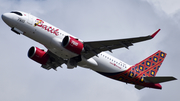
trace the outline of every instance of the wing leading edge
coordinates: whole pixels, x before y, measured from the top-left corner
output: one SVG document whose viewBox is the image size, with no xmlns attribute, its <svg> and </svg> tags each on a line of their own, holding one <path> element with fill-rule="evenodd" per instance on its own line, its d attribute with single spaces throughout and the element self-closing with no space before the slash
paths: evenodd
<svg viewBox="0 0 180 101">
<path fill-rule="evenodd" d="M 124 47 L 128 49 L 128 47 L 133 45 L 133 43 L 135 43 L 143 41 L 149 40 L 155 37 L 160 30 L 159 28 L 156 32 L 151 35 L 140 37 L 130 38 L 122 39 L 110 40 L 98 41 L 84 42 L 84 47 L 86 51 L 83 53 L 82 54 L 86 59 L 87 57 L 87 59 L 92 57 L 95 56 L 103 51 L 108 51 L 112 52 L 113 49 L 122 48 Z"/>
</svg>

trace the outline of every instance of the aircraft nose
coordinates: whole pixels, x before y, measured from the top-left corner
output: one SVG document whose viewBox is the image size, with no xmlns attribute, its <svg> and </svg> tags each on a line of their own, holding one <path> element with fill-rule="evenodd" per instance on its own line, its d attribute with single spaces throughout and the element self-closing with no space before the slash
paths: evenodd
<svg viewBox="0 0 180 101">
<path fill-rule="evenodd" d="M 3 21 L 8 25 L 11 27 L 13 26 L 13 19 L 12 14 L 8 13 L 3 13 L 5 14 L 1 14 L 3 15 L 1 16 Z"/>
<path fill-rule="evenodd" d="M 8 15 L 8 13 L 3 13 L 5 14 L 1 14 L 3 15 L 1 16 L 4 22 L 7 22 L 10 18 Z"/>
</svg>

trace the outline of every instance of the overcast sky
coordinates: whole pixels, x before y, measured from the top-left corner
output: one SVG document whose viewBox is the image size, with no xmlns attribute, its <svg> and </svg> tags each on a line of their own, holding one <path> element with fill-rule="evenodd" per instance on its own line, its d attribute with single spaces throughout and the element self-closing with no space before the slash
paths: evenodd
<svg viewBox="0 0 180 101">
<path fill-rule="evenodd" d="M 180 0 L 30 0 L 0 0 L 0 14 L 16 10 L 24 11 L 41 18 L 48 22 L 69 33 L 85 41 L 101 40 L 118 39 L 141 36 L 145 36 L 151 34 L 160 28 L 161 30 L 156 37 L 152 40 L 135 44 L 128 50 L 124 48 L 118 49 L 113 51 L 113 53 L 106 52 L 131 65 L 135 64 L 139 62 L 160 49 L 168 54 L 156 76 L 173 76 L 180 79 L 180 68 L 179 64 L 180 60 L 180 5 Z M 159 90 L 146 88 L 139 91 L 140 90 L 135 89 L 133 85 L 113 80 L 100 75 L 91 70 L 79 67 L 71 70 L 68 70 L 65 65 L 57 71 L 51 70 L 48 71 L 41 68 L 39 64 L 29 59 L 27 56 L 28 49 L 32 46 L 44 47 L 38 43 L 22 35 L 18 35 L 12 32 L 8 26 L 0 19 L 0 28 L 1 32 L 0 37 L 0 48 L 1 46 L 0 55 L 1 59 L 0 64 L 0 101 L 118 101 L 175 101 L 180 99 L 179 92 L 180 94 L 179 80 L 165 83 L 162 83 L 163 89 Z"/>
</svg>

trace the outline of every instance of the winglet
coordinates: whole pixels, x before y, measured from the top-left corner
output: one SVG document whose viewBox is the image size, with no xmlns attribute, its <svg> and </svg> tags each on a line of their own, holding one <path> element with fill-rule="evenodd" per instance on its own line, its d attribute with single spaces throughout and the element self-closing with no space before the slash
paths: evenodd
<svg viewBox="0 0 180 101">
<path fill-rule="evenodd" d="M 161 29 L 158 29 L 158 30 L 150 36 L 152 37 L 153 39 L 156 35 Z"/>
</svg>

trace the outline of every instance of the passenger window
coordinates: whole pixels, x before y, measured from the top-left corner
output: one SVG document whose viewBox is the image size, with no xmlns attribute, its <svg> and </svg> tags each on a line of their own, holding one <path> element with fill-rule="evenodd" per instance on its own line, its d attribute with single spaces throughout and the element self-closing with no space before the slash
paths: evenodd
<svg viewBox="0 0 180 101">
<path fill-rule="evenodd" d="M 18 14 L 16 15 L 22 16 L 22 13 L 13 11 L 10 13 Z"/>
</svg>

